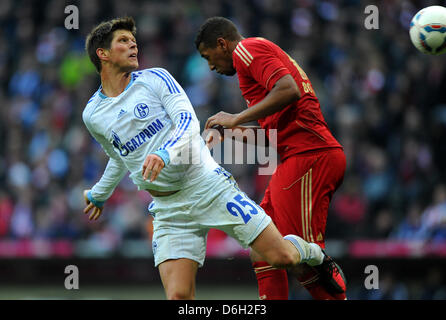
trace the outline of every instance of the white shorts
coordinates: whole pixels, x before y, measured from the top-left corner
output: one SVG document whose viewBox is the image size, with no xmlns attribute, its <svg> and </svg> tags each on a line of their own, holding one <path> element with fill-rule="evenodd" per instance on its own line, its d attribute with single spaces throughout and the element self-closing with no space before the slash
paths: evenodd
<svg viewBox="0 0 446 320">
<path fill-rule="evenodd" d="M 203 265 L 205 259 L 207 234 L 210 228 L 220 229 L 238 241 L 242 247 L 247 248 L 268 225 L 272 220 L 260 206 L 250 199 L 238 187 L 232 175 L 220 167 L 209 173 L 206 179 L 193 186 L 181 190 L 173 195 L 161 197 L 154 197 L 153 201 L 149 206 L 149 213 L 155 217 L 153 223 L 154 229 L 152 247 L 155 260 L 155 268 L 164 261 L 171 259 L 187 258 L 198 262 L 199 266 Z"/>
</svg>

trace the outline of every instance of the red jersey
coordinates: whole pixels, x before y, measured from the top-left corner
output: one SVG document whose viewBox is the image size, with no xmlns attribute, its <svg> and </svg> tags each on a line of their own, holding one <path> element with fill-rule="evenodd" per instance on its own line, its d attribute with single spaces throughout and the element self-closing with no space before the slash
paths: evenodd
<svg viewBox="0 0 446 320">
<path fill-rule="evenodd" d="M 281 110 L 258 121 L 262 129 L 277 129 L 277 151 L 282 161 L 289 156 L 300 153 L 328 148 L 338 147 L 343 148 L 332 135 L 325 121 L 321 111 L 319 101 L 314 92 L 310 81 L 305 73 L 295 61 L 277 45 L 263 38 L 247 38 L 239 42 L 233 53 L 233 65 L 237 72 L 241 91 L 249 107 L 258 104 L 271 91 L 276 82 L 282 77 L 289 74 L 294 78 L 301 92 L 301 98 Z"/>
</svg>

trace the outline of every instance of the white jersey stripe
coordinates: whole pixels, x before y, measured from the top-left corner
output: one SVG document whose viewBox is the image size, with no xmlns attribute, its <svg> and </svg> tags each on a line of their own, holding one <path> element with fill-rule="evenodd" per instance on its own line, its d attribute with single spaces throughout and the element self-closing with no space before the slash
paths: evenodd
<svg viewBox="0 0 446 320">
<path fill-rule="evenodd" d="M 237 50 L 237 47 L 234 51 L 245 64 L 249 67 L 250 63 L 248 63 L 247 59 L 246 61 L 243 55 Z"/>
<path fill-rule="evenodd" d="M 243 56 L 249 64 L 252 62 L 252 58 L 251 60 L 243 51 L 238 45 L 236 48 L 236 49 L 239 53 L 243 55 Z"/>
<path fill-rule="evenodd" d="M 249 58 L 246 54 L 239 45 L 238 47 L 237 45 L 237 50 L 243 55 L 250 65 L 252 62 L 252 58 Z"/>
<path fill-rule="evenodd" d="M 238 45 L 240 48 L 241 50 L 242 48 L 243 52 L 244 52 L 248 55 L 252 63 L 253 57 L 249 52 L 242 44 L 240 41 Z"/>
</svg>

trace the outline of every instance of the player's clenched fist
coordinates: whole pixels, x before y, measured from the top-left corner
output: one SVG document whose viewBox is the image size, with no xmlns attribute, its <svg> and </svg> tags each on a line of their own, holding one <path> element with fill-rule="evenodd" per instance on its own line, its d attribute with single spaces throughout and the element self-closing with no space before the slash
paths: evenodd
<svg viewBox="0 0 446 320">
<path fill-rule="evenodd" d="M 142 170 L 143 179 L 146 180 L 150 177 L 150 182 L 153 182 L 158 176 L 161 171 L 164 167 L 165 166 L 164 162 L 161 157 L 155 154 L 149 154 L 146 158 L 143 165 Z"/>
<path fill-rule="evenodd" d="M 88 192 L 91 190 L 84 190 L 84 192 L 83 193 L 86 204 L 86 206 L 83 211 L 86 215 L 87 214 L 92 210 L 93 210 L 90 215 L 89 218 L 89 220 L 97 220 L 101 214 L 103 209 L 103 206 L 97 206 L 91 202 L 88 198 Z"/>
</svg>

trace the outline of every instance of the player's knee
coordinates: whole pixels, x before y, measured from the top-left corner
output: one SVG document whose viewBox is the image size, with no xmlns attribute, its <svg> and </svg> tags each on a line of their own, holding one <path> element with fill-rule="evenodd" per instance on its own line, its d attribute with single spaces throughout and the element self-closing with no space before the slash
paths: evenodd
<svg viewBox="0 0 446 320">
<path fill-rule="evenodd" d="M 170 300 L 192 300 L 195 298 L 194 293 L 189 290 L 173 290 L 167 293 L 167 299 Z"/>
<path fill-rule="evenodd" d="M 252 250 L 250 252 L 250 258 L 251 262 L 253 262 L 264 261 L 265 259 L 259 254 Z"/>
</svg>

